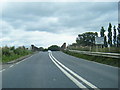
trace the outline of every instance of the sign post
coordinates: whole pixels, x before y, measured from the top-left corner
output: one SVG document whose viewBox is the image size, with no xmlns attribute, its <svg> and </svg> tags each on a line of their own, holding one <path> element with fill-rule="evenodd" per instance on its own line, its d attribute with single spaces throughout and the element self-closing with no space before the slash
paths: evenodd
<svg viewBox="0 0 120 90">
<path fill-rule="evenodd" d="M 104 37 L 95 37 L 96 50 L 97 53 L 98 49 L 98 45 L 101 45 L 101 47 L 104 43 Z"/>
</svg>

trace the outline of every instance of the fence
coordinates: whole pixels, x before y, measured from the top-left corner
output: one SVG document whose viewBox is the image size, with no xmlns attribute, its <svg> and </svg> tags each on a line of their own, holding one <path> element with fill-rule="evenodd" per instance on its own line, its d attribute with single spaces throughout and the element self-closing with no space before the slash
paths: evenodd
<svg viewBox="0 0 120 90">
<path fill-rule="evenodd" d="M 69 51 L 78 53 L 90 55 L 99 56 L 107 57 L 114 58 L 120 58 L 120 54 L 118 53 L 109 53 L 99 52 L 95 52 L 85 51 L 73 50 L 69 50 Z"/>
</svg>

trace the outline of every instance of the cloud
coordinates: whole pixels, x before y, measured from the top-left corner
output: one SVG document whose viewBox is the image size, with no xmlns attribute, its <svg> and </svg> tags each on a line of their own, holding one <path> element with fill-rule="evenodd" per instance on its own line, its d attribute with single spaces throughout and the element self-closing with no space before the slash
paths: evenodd
<svg viewBox="0 0 120 90">
<path fill-rule="evenodd" d="M 4 45 L 8 44 L 7 45 L 11 46 L 15 45 L 16 46 L 20 46 L 24 45 L 29 46 L 32 44 L 33 44 L 39 47 L 42 46 L 47 47 L 54 44 L 56 45 L 60 45 L 61 46 L 64 42 L 64 41 L 68 43 L 71 43 L 71 41 L 74 42 L 75 40 L 76 35 L 75 37 L 75 35 L 65 34 L 58 34 L 42 31 L 32 31 L 16 30 L 12 30 L 14 31 L 7 36 L 3 36 L 3 37 L 0 41 L 2 41 L 3 46 Z M 19 32 L 20 31 L 22 32 Z"/>
<path fill-rule="evenodd" d="M 15 46 L 22 45 L 26 45 L 34 43 L 38 46 L 44 46 L 46 47 L 53 44 L 57 44 L 60 45 L 65 42 L 70 43 L 74 42 L 78 34 L 89 31 L 99 32 L 102 26 L 107 27 L 108 27 L 108 23 L 110 22 L 114 25 L 117 25 L 118 17 L 118 6 L 117 8 L 118 3 L 116 2 L 72 2 L 70 3 L 64 2 L 59 3 L 57 2 L 10 2 L 4 7 L 3 8 L 2 18 L 1 24 L 2 22 L 2 28 L 3 40 L 2 38 L 3 43 L 1 44 L 6 45 L 6 44 L 11 45 L 17 45 Z"/>
</svg>

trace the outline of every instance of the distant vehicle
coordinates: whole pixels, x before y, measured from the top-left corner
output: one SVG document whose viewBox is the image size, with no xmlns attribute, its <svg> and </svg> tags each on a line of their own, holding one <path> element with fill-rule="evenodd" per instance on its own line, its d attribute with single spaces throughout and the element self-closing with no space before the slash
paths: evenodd
<svg viewBox="0 0 120 90">
<path fill-rule="evenodd" d="M 48 52 L 51 52 L 51 50 L 48 50 Z"/>
</svg>

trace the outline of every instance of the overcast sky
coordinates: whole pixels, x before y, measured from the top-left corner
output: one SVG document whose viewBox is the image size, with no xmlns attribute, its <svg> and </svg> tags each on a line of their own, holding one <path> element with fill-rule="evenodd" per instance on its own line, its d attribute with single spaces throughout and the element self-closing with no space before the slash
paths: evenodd
<svg viewBox="0 0 120 90">
<path fill-rule="evenodd" d="M 0 41 L 2 41 L 2 46 L 8 45 L 9 46 L 20 46 L 24 45 L 25 46 L 29 46 L 33 44 L 39 47 L 44 46 L 42 47 L 47 47 L 54 44 L 61 46 L 65 41 L 68 44 L 74 43 L 78 34 L 91 31 L 94 32 L 99 32 L 102 25 L 107 31 L 109 21 L 110 23 L 111 21 L 112 25 L 117 25 L 118 21 L 118 3 L 116 2 L 73 2 L 69 3 L 65 2 L 10 2 L 5 4 L 4 4 L 2 8 L 2 17 L 0 17 L 0 24 L 2 24 L 2 26 L 0 30 L 2 30 L 2 37 Z M 1 9 L 0 12 L 1 14 Z"/>
</svg>

